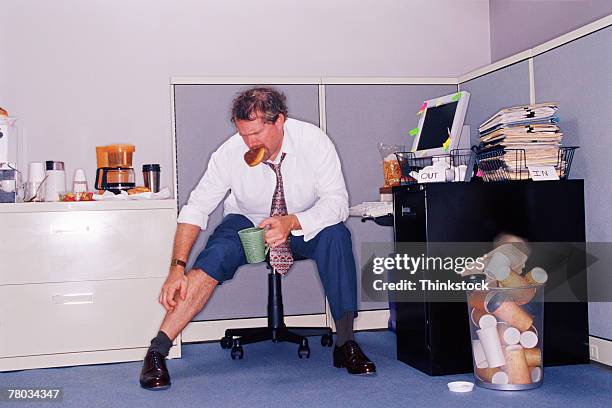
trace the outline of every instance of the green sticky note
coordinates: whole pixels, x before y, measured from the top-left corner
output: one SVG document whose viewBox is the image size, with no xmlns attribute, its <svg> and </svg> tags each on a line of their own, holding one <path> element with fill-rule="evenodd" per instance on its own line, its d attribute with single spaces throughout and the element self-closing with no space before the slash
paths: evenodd
<svg viewBox="0 0 612 408">
<path fill-rule="evenodd" d="M 418 134 L 419 128 L 417 127 L 412 129 L 409 132 L 410 135 L 412 136 L 416 136 Z"/>
<path fill-rule="evenodd" d="M 455 94 L 454 94 L 451 100 L 454 102 L 459 100 L 461 97 L 461 93 L 459 92 Z"/>
</svg>

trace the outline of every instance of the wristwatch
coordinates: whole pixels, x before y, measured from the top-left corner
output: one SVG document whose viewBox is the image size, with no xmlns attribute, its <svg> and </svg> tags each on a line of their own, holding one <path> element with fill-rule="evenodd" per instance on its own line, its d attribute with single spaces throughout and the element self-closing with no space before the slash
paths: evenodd
<svg viewBox="0 0 612 408">
<path fill-rule="evenodd" d="M 184 269 L 186 266 L 186 262 L 176 258 L 172 258 L 170 266 L 172 267 L 177 266 L 182 266 Z"/>
</svg>

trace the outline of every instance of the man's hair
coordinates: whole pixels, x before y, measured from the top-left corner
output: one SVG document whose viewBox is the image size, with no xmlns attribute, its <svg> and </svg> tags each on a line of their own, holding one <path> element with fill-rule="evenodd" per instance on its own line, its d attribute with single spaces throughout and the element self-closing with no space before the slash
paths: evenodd
<svg viewBox="0 0 612 408">
<path fill-rule="evenodd" d="M 283 114 L 286 119 L 287 115 L 286 96 L 281 92 L 275 89 L 267 87 L 259 87 L 246 90 L 238 94 L 233 102 L 231 112 L 231 120 L 234 124 L 239 120 L 254 120 L 261 114 L 264 123 L 274 123 L 278 119 L 279 114 Z"/>
</svg>

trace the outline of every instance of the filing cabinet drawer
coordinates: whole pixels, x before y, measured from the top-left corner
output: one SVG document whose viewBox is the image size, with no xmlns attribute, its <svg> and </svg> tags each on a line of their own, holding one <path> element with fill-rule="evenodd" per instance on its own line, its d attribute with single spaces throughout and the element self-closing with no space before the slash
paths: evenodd
<svg viewBox="0 0 612 408">
<path fill-rule="evenodd" d="M 12 284 L 154 277 L 165 277 L 171 255 L 173 237 L 176 226 L 176 214 L 174 209 L 154 209 L 148 210 L 96 211 L 17 213 L 0 213 L 0 230 L 5 238 L 0 246 L 0 284 Z"/>
<path fill-rule="evenodd" d="M 150 340 L 156 333 L 164 314 L 164 309 L 158 302 L 158 295 L 164 279 L 160 278 L 40 284 L 36 285 L 12 285 L 0 286 L 0 358 L 75 352 L 121 349 L 148 346 Z"/>
</svg>

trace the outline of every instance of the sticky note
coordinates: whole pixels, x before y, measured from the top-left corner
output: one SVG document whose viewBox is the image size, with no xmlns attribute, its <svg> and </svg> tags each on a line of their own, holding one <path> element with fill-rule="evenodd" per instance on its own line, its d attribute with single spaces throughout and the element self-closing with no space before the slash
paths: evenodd
<svg viewBox="0 0 612 408">
<path fill-rule="evenodd" d="M 427 102 L 424 102 L 422 106 L 420 107 L 418 113 L 417 111 L 417 116 L 422 114 L 425 110 L 427 107 Z"/>
<path fill-rule="evenodd" d="M 454 94 L 452 98 L 451 97 L 451 101 L 456 102 L 454 101 L 458 101 L 461 97 L 461 93 L 459 92 L 455 94 Z"/>
<path fill-rule="evenodd" d="M 412 129 L 409 132 L 410 135 L 412 136 L 416 136 L 418 134 L 419 128 L 417 127 Z"/>
<path fill-rule="evenodd" d="M 451 139 L 449 136 L 448 139 L 444 142 L 443 147 L 446 152 L 449 149 L 451 141 Z"/>
<path fill-rule="evenodd" d="M 436 101 L 436 107 L 441 105 L 442 103 L 442 98 L 438 98 Z"/>
</svg>

